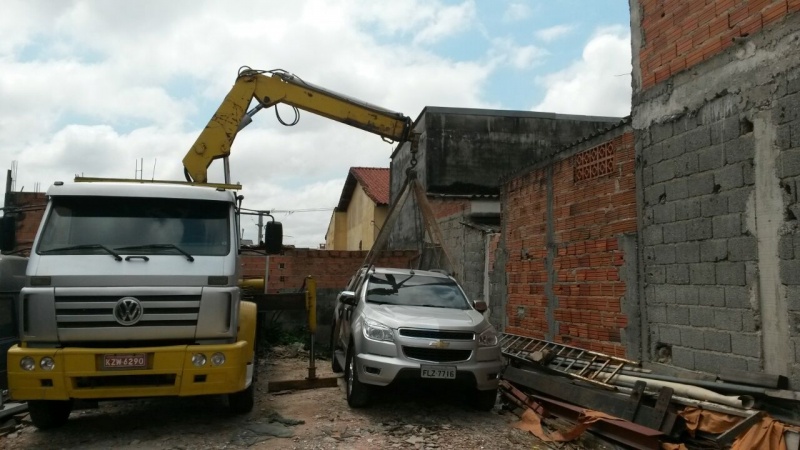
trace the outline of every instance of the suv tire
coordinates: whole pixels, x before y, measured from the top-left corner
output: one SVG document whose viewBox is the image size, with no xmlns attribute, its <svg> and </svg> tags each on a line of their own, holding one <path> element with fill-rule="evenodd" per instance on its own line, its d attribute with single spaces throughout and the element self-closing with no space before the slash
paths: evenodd
<svg viewBox="0 0 800 450">
<path fill-rule="evenodd" d="M 367 406 L 369 402 L 370 392 L 370 386 L 361 383 L 358 377 L 358 371 L 355 365 L 353 350 L 355 350 L 352 341 L 347 352 L 345 372 L 345 386 L 348 405 L 353 408 L 359 408 Z"/>
<path fill-rule="evenodd" d="M 72 400 L 59 401 L 47 400 L 27 400 L 28 410 L 31 420 L 36 427 L 41 430 L 45 430 L 55 428 L 64 425 L 67 421 L 71 412 L 73 403 Z"/>
<path fill-rule="evenodd" d="M 479 410 L 484 411 L 490 411 L 495 406 L 497 398 L 498 390 L 496 389 L 482 391 L 476 389 L 473 393 L 472 402 L 474 407 Z"/>
</svg>

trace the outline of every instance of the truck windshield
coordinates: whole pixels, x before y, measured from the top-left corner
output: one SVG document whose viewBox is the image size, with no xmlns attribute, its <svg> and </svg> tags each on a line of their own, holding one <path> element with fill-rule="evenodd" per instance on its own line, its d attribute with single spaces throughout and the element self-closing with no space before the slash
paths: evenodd
<svg viewBox="0 0 800 450">
<path fill-rule="evenodd" d="M 403 275 L 385 274 L 371 274 L 366 287 L 366 301 L 372 303 L 459 309 L 470 309 L 467 300 L 456 283 L 450 279 L 446 278 L 407 274 Z"/>
<path fill-rule="evenodd" d="M 226 202 L 180 199 L 117 197 L 65 197 L 53 197 L 51 210 L 47 218 L 36 250 L 38 254 L 108 254 L 106 249 L 123 254 L 187 254 L 197 256 L 222 256 L 230 253 L 230 205 Z M 183 252 L 176 252 L 172 247 L 177 247 Z"/>
</svg>

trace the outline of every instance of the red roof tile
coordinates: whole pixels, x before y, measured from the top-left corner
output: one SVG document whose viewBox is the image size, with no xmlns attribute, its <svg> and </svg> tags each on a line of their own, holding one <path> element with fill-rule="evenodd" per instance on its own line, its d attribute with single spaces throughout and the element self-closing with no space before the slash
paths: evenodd
<svg viewBox="0 0 800 450">
<path fill-rule="evenodd" d="M 389 205 L 390 169 L 386 168 L 351 167 L 341 195 L 337 210 L 342 211 L 346 210 L 351 200 L 357 183 L 361 185 L 368 197 L 374 201 L 377 205 Z"/>
</svg>

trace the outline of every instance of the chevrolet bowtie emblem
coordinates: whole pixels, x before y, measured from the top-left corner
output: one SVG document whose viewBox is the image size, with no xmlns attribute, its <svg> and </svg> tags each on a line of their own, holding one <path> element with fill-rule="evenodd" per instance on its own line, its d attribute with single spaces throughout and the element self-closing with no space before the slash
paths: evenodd
<svg viewBox="0 0 800 450">
<path fill-rule="evenodd" d="M 445 341 L 437 340 L 439 341 L 433 341 L 428 344 L 431 348 L 432 347 L 439 349 L 448 348 L 449 346 L 449 342 Z"/>
</svg>

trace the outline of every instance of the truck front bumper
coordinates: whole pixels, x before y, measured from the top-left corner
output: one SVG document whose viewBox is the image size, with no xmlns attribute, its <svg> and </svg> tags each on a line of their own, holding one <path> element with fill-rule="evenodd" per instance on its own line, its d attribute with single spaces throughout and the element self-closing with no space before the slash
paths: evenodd
<svg viewBox="0 0 800 450">
<path fill-rule="evenodd" d="M 243 390 L 252 382 L 253 368 L 253 354 L 246 341 L 239 341 L 233 344 L 209 345 L 182 345 L 158 347 L 123 348 L 77 348 L 47 349 L 13 346 L 8 352 L 8 377 L 10 396 L 16 400 L 49 400 L 121 398 L 164 396 L 186 396 L 233 393 Z M 105 355 L 146 355 L 146 367 L 134 369 L 104 368 Z M 24 370 L 21 366 L 22 358 L 31 357 L 35 363 L 33 370 Z M 217 365 L 212 364 L 211 356 L 221 352 L 225 357 L 225 363 Z M 204 354 L 206 361 L 201 367 L 193 364 L 193 355 Z M 54 363 L 51 370 L 45 370 L 40 362 L 46 357 L 52 358 Z"/>
</svg>

